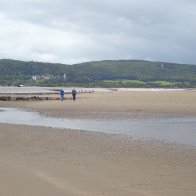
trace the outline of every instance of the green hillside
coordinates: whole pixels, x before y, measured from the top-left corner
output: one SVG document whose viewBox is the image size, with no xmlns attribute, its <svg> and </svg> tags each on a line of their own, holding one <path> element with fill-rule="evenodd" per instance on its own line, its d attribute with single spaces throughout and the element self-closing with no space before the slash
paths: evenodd
<svg viewBox="0 0 196 196">
<path fill-rule="evenodd" d="M 155 62 L 135 60 L 122 60 L 114 61 L 110 60 L 90 62 L 72 65 L 59 64 L 35 62 L 29 62 L 6 59 L 0 59 L 0 85 L 17 85 L 22 84 L 27 85 L 50 86 L 57 86 L 61 85 L 66 86 L 74 85 L 81 86 L 89 86 L 112 87 L 196 87 L 196 65 L 190 65 L 161 62 Z"/>
</svg>

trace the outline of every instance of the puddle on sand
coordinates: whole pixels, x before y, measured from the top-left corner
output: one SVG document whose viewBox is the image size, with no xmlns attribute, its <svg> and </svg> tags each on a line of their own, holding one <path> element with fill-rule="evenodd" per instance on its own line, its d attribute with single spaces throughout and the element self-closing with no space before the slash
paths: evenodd
<svg viewBox="0 0 196 196">
<path fill-rule="evenodd" d="M 153 139 L 162 140 L 167 142 L 183 144 L 196 146 L 196 117 L 189 117 L 185 116 L 177 117 L 165 117 L 142 119 L 131 119 L 133 118 L 122 120 L 106 120 L 84 119 L 68 119 L 47 117 L 37 112 L 28 111 L 15 108 L 1 108 L 0 121 L 0 123 L 19 124 L 25 125 L 40 126 L 71 129 L 92 131 L 108 133 L 115 134 L 122 134 L 130 136 L 134 138 Z"/>
</svg>

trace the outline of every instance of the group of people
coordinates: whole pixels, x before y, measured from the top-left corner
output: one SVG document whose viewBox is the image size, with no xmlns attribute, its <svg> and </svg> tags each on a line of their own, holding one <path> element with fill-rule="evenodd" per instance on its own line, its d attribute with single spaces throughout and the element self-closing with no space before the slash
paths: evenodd
<svg viewBox="0 0 196 196">
<path fill-rule="evenodd" d="M 77 91 L 74 89 L 72 89 L 72 98 L 74 102 L 76 99 Z M 64 95 L 65 93 L 63 89 L 60 90 L 61 101 L 65 100 L 64 99 Z"/>
</svg>

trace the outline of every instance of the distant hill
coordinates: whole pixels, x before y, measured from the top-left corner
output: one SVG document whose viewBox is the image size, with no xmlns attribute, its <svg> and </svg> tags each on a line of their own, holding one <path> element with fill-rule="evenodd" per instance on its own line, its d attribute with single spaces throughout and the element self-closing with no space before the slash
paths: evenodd
<svg viewBox="0 0 196 196">
<path fill-rule="evenodd" d="M 196 87 L 196 65 L 177 64 L 173 63 L 144 61 L 140 60 L 111 60 L 97 61 L 78 64 L 70 65 L 62 64 L 46 63 L 30 61 L 29 62 L 7 59 L 0 59 L 0 85 L 18 85 L 22 84 L 26 85 L 49 86 L 61 86 L 59 85 L 68 86 L 74 85 L 81 86 L 89 86 L 112 87 Z"/>
</svg>

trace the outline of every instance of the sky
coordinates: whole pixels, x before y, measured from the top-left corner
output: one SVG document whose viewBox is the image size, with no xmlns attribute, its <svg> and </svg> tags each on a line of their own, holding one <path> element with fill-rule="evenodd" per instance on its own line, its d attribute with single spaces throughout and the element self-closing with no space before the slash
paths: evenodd
<svg viewBox="0 0 196 196">
<path fill-rule="evenodd" d="M 192 64 L 196 64 L 196 0 L 0 0 L 0 59 L 5 58 L 29 61 L 37 61 L 58 63 L 73 64 L 83 62 L 101 60 L 109 60 L 132 59 L 170 62 Z"/>
</svg>

